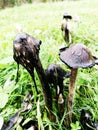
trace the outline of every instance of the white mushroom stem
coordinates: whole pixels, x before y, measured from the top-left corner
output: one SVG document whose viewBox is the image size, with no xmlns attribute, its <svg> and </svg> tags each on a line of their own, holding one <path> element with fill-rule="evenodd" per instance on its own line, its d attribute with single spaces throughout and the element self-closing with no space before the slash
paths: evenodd
<svg viewBox="0 0 98 130">
<path fill-rule="evenodd" d="M 75 90 L 75 85 L 77 74 L 78 69 L 76 68 L 77 69 L 73 69 L 75 68 L 71 69 L 71 74 L 69 87 L 68 98 L 68 107 L 69 119 L 70 123 L 72 119 L 72 114 L 73 108 L 72 110 L 73 106 L 73 103 Z"/>
</svg>

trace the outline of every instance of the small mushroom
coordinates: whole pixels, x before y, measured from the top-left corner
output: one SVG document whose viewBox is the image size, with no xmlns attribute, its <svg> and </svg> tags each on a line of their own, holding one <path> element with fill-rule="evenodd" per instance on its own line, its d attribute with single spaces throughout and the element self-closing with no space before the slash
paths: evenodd
<svg viewBox="0 0 98 130">
<path fill-rule="evenodd" d="M 69 72 L 67 72 L 62 68 L 56 64 L 50 64 L 47 68 L 46 70 L 46 74 L 48 81 L 52 88 L 56 90 L 56 93 L 53 93 L 52 96 L 53 94 L 52 99 L 53 97 L 54 96 L 55 98 L 56 96 L 55 104 L 58 112 L 58 116 L 61 117 L 63 116 L 64 112 L 64 101 L 63 97 L 64 95 L 63 90 L 64 86 L 63 82 L 65 78 L 69 78 L 71 73 Z"/>
<path fill-rule="evenodd" d="M 74 97 L 75 87 L 76 78 L 77 74 L 78 68 L 88 68 L 88 67 L 90 68 L 94 66 L 95 64 L 95 60 L 92 55 L 88 48 L 84 45 L 80 43 L 76 43 L 78 44 L 72 45 L 68 48 L 65 48 L 65 51 L 63 47 L 63 51 L 61 48 L 60 57 L 60 58 L 71 70 L 70 82 L 69 87 L 68 102 L 68 106 L 69 118 L 69 122 L 71 122 L 72 116 L 72 105 Z"/>
<path fill-rule="evenodd" d="M 72 19 L 72 16 L 67 13 L 66 12 L 63 16 L 63 20 L 61 24 L 61 29 L 63 33 L 65 42 L 71 43 L 72 42 L 71 35 L 71 25 L 69 21 L 70 20 Z"/>
<path fill-rule="evenodd" d="M 53 84 L 56 88 L 57 95 L 58 94 L 63 93 L 63 81 L 65 78 L 69 78 L 71 73 L 69 72 L 67 72 L 59 66 L 55 64 L 50 64 L 46 70 L 46 75 L 50 84 Z M 59 87 L 59 92 L 57 91 L 57 87 Z"/>
</svg>

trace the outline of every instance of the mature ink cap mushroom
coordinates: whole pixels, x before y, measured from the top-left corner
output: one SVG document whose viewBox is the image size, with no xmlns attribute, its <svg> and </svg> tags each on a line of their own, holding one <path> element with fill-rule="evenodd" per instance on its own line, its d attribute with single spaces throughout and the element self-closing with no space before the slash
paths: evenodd
<svg viewBox="0 0 98 130">
<path fill-rule="evenodd" d="M 31 75 L 35 85 L 36 85 L 35 82 L 36 84 L 34 77 L 34 69 L 35 69 L 37 73 L 41 83 L 44 97 L 47 109 L 49 113 L 50 119 L 51 121 L 55 120 L 55 118 L 53 114 L 51 113 L 52 107 L 52 98 L 50 89 L 48 83 L 46 76 L 46 75 L 42 66 L 39 56 L 40 44 L 41 46 L 41 40 L 38 40 L 33 37 L 30 35 L 26 33 L 18 33 L 13 42 L 13 54 L 14 52 L 13 57 L 15 61 L 16 61 L 18 65 L 20 64 L 26 68 L 26 69 L 30 74 Z M 37 86 L 35 86 L 37 92 L 38 94 L 37 87 Z"/>
<path fill-rule="evenodd" d="M 69 48 L 65 48 L 65 51 L 64 48 L 62 52 L 62 48 L 60 54 L 60 59 L 67 65 L 71 68 L 82 68 L 93 67 L 95 65 L 95 61 L 92 55 L 91 54 L 90 50 L 84 45 L 80 43 L 77 44 L 69 46 L 71 47 Z"/>
<path fill-rule="evenodd" d="M 38 61 L 39 57 L 39 53 L 41 42 L 41 41 L 36 39 L 28 34 L 24 33 L 18 33 L 13 42 L 13 57 L 15 61 L 16 61 L 18 65 L 17 76 L 16 81 L 18 81 L 18 76 L 19 64 L 20 64 L 25 67 L 32 77 L 32 78 L 34 82 L 37 93 L 38 93 L 37 87 L 36 84 L 34 77 L 34 71 L 35 61 Z"/>
</svg>

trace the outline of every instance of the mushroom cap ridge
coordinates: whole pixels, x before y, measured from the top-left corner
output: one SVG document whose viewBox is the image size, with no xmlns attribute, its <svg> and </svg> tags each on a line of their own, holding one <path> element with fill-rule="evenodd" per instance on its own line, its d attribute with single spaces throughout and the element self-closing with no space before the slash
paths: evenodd
<svg viewBox="0 0 98 130">
<path fill-rule="evenodd" d="M 78 44 L 74 44 L 62 51 L 60 51 L 60 58 L 62 61 L 63 62 L 71 68 L 82 68 L 93 67 L 95 65 L 95 61 L 90 51 L 85 45 L 81 43 L 76 43 Z"/>
</svg>

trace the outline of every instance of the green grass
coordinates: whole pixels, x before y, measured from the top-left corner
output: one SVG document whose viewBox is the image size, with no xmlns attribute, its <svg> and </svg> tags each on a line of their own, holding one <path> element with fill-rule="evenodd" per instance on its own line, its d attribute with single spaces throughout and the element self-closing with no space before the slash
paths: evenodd
<svg viewBox="0 0 98 130">
<path fill-rule="evenodd" d="M 6 93 L 8 97 L 8 100 L 4 107 L 0 109 L 0 115 L 4 116 L 5 122 L 12 115 L 21 107 L 21 103 L 25 94 L 31 92 L 35 93 L 35 92 L 31 78 L 24 68 L 20 66 L 20 76 L 19 81 L 17 85 L 15 85 L 16 70 L 17 66 L 13 58 L 13 41 L 17 33 L 15 28 L 16 24 L 21 24 L 23 28 L 23 31 L 29 33 L 34 37 L 43 41 L 40 50 L 40 56 L 44 69 L 50 64 L 54 63 L 58 64 L 64 68 L 64 69 L 69 70 L 59 59 L 59 48 L 65 44 L 62 35 L 61 30 L 61 25 L 62 17 L 64 12 L 68 12 L 74 16 L 76 13 L 80 18 L 80 24 L 75 23 L 75 30 L 73 30 L 73 42 L 76 43 L 80 42 L 85 44 L 90 49 L 92 53 L 98 57 L 98 1 L 96 0 L 90 1 L 92 0 L 83 0 L 81 1 L 69 1 L 49 3 L 39 3 L 29 4 L 17 7 L 11 8 L 7 8 L 3 10 L 0 10 L 0 93 Z M 88 110 L 93 114 L 93 118 L 98 122 L 98 65 L 91 69 L 79 69 L 77 79 L 76 88 L 76 92 L 74 106 L 74 110 L 76 117 L 77 121 L 79 121 L 80 113 L 81 109 L 84 108 Z M 36 119 L 37 102 L 36 101 L 38 97 L 41 103 L 40 104 L 41 110 L 39 111 L 43 117 L 39 117 L 39 121 L 41 119 L 44 126 L 49 126 L 50 130 L 52 125 L 59 130 L 65 130 L 64 126 L 63 126 L 61 121 L 57 118 L 57 123 L 50 123 L 45 112 L 43 112 L 44 106 L 43 97 L 42 99 L 42 93 L 37 96 L 36 93 L 33 99 L 35 103 L 32 110 L 28 116 Z M 40 85 L 39 80 L 36 73 L 35 74 L 38 88 L 41 93 L 41 89 Z M 7 81 L 7 88 L 4 89 L 4 86 Z M 69 80 L 66 81 L 69 82 Z M 7 89 L 8 87 L 9 91 Z"/>
</svg>

